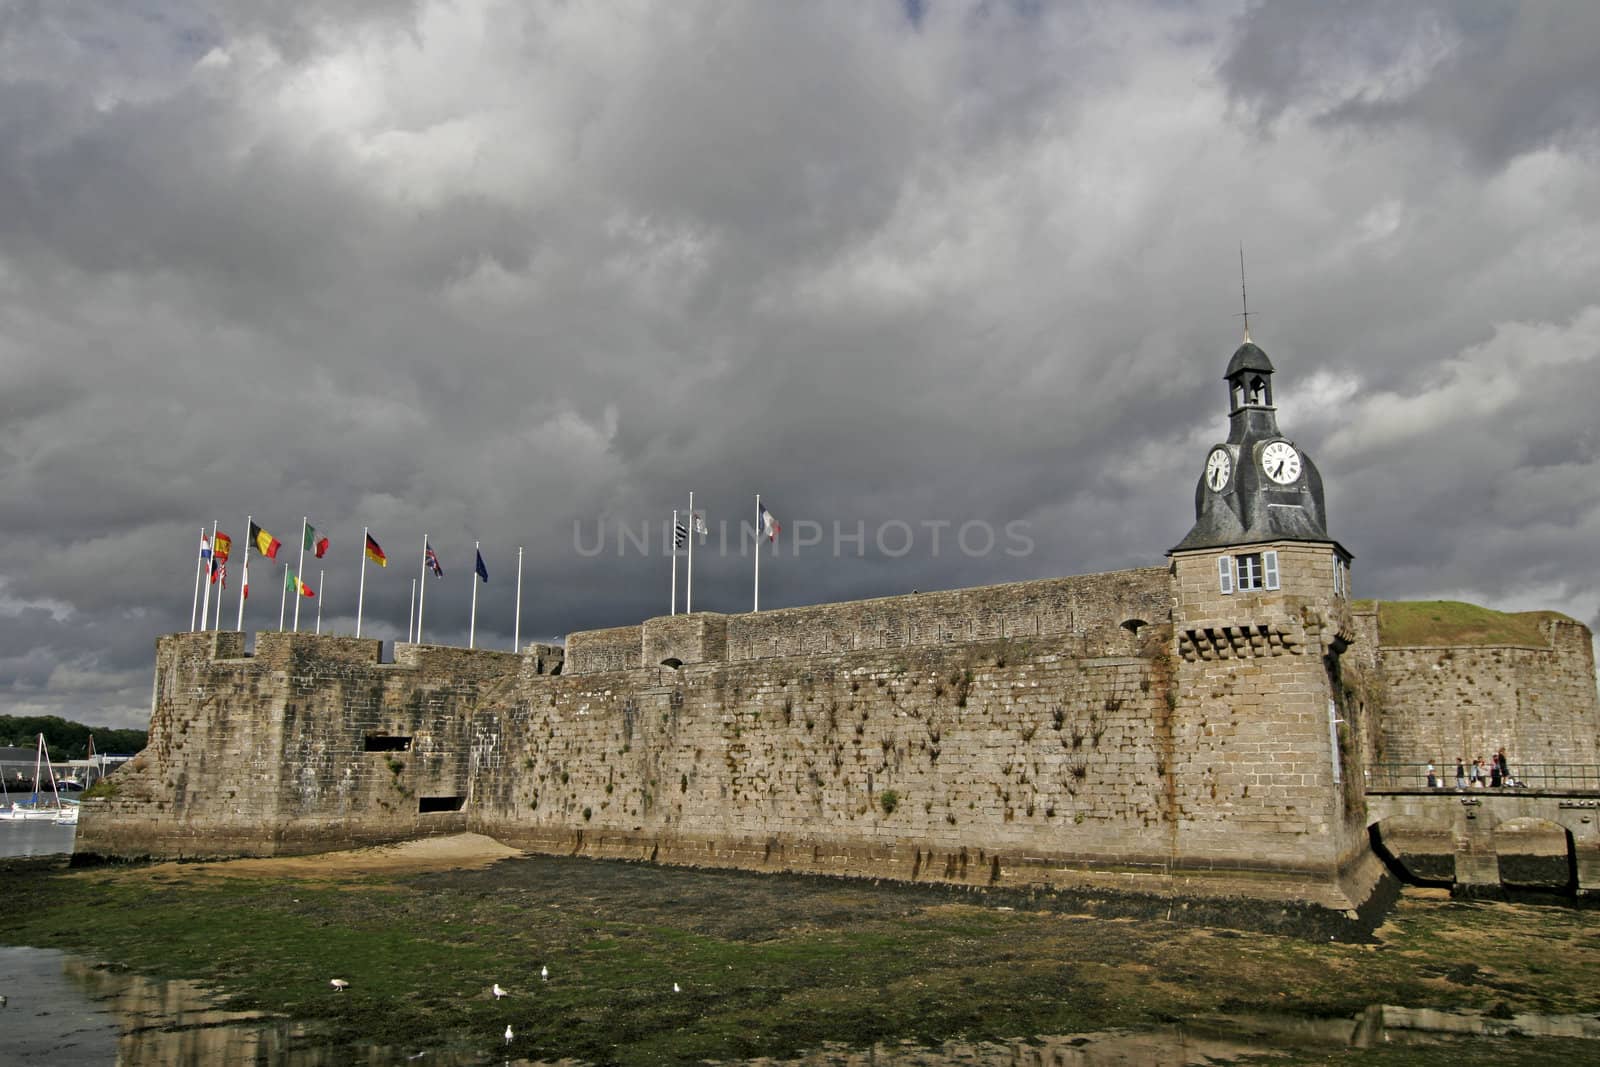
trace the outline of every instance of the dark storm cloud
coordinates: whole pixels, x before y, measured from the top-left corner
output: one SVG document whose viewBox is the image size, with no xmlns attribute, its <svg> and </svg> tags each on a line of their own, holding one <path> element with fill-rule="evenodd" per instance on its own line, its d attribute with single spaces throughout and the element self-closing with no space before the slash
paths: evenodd
<svg viewBox="0 0 1600 1067">
<path fill-rule="evenodd" d="M 1520 154 L 1548 148 L 1583 151 L 1593 157 L 1600 140 L 1600 84 L 1593 73 L 1600 64 L 1600 8 L 1586 0 L 1529 4 L 1515 0 L 1392 4 L 1379 1 L 1335 5 L 1306 0 L 1255 4 L 1240 20 L 1237 36 L 1219 70 L 1232 95 L 1269 125 L 1290 109 L 1303 109 L 1330 126 L 1382 127 L 1412 125 L 1454 137 L 1481 163 L 1495 167 Z"/>
<path fill-rule="evenodd" d="M 523 641 L 661 614 L 669 581 L 661 527 L 691 490 L 729 546 L 696 555 L 696 607 L 747 611 L 753 561 L 739 540 L 759 490 L 790 533 L 819 529 L 823 543 L 762 562 L 764 607 L 1152 564 L 1188 529 L 1197 464 L 1226 427 L 1221 371 L 1239 338 L 1237 242 L 1247 242 L 1255 333 L 1278 365 L 1282 421 L 1324 471 L 1333 533 L 1358 554 L 1357 590 L 1385 595 L 1462 594 L 1501 606 L 1600 611 L 1585 548 L 1600 530 L 1593 423 L 1579 398 L 1595 387 L 1600 184 L 1585 145 L 1585 10 L 1466 8 L 1054 5 L 415 3 L 159 5 L 13 4 L 0 13 L 0 496 L 8 555 L 0 570 L 0 687 L 9 706 L 132 725 L 147 711 L 154 637 L 187 626 L 199 529 L 217 519 L 236 541 L 222 624 L 234 625 L 247 514 L 286 543 L 276 565 L 253 560 L 246 629 L 272 628 L 304 514 L 333 542 L 328 558 L 305 565 L 326 632 L 354 630 L 362 528 L 369 525 L 392 562 L 367 569 L 363 634 L 404 637 L 424 533 L 441 553 L 447 577 L 427 580 L 427 639 L 466 643 L 476 539 L 492 578 L 478 589 L 479 646 L 511 645 L 517 545 L 526 546 Z M 962 551 L 961 526 L 995 533 L 990 551 Z M 651 554 L 615 538 L 649 523 Z M 1489 167 L 1460 168 L 1458 141 Z"/>
</svg>

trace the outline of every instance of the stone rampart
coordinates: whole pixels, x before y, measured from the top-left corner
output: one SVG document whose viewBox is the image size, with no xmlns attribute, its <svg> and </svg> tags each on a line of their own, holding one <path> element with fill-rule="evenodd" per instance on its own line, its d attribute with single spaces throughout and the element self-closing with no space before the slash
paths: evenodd
<svg viewBox="0 0 1600 1067">
<path fill-rule="evenodd" d="M 1375 762 L 1406 761 L 1452 766 L 1456 757 L 1488 756 L 1504 745 L 1513 769 L 1530 764 L 1600 764 L 1600 706 L 1597 702 L 1591 632 L 1581 623 L 1564 617 L 1547 619 L 1540 625 L 1547 642 L 1540 645 L 1454 645 L 1390 647 L 1379 642 L 1377 654 L 1382 710 L 1371 756 Z"/>
<path fill-rule="evenodd" d="M 529 849 L 726 866 L 988 884 L 1117 887 L 1155 893 L 1307 900 L 1342 909 L 1361 902 L 1342 884 L 1339 857 L 1301 841 L 1325 832 L 1283 808 L 1282 783 L 1256 775 L 1226 806 L 1237 833 L 1219 833 L 1214 792 L 1235 755 L 1221 737 L 1209 742 L 1208 771 L 1175 754 L 1171 582 L 1165 567 L 1139 571 L 744 616 L 683 616 L 571 637 L 561 675 L 536 667 L 539 656 L 400 645 L 394 663 L 380 663 L 378 641 L 262 633 L 254 656 L 241 656 L 239 634 L 180 634 L 161 639 L 151 748 L 119 773 L 117 796 L 85 806 L 78 847 L 84 854 L 194 856 L 307 852 L 472 828 Z M 1277 747 L 1278 772 L 1302 780 L 1301 759 Z M 1265 739 L 1240 739 L 1247 762 L 1264 760 Z M 830 642 L 859 644 L 881 624 L 892 637 L 844 650 Z"/>
</svg>

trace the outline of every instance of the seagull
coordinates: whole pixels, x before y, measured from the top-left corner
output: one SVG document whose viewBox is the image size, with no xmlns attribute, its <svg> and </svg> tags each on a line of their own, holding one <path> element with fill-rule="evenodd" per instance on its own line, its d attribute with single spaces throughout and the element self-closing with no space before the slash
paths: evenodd
<svg viewBox="0 0 1600 1067">
<path fill-rule="evenodd" d="M 514 1036 L 512 1028 L 510 1024 L 508 1024 L 504 1033 L 504 1041 L 508 1046 L 512 1041 Z"/>
<path fill-rule="evenodd" d="M 548 981 L 549 973 L 547 966 L 542 966 L 540 974 L 542 980 Z"/>
<path fill-rule="evenodd" d="M 0 1008 L 4 1008 L 7 1004 L 8 1000 L 6 996 L 0 993 Z"/>
<path fill-rule="evenodd" d="M 330 984 L 336 992 L 341 992 L 348 988 L 350 983 L 342 978 L 334 978 L 330 980 Z"/>
<path fill-rule="evenodd" d="M 675 981 L 673 984 L 673 993 L 680 993 L 681 991 L 679 984 Z"/>
<path fill-rule="evenodd" d="M 493 996 L 497 1000 L 507 995 L 507 991 L 502 988 L 498 983 L 494 983 L 492 989 Z"/>
</svg>

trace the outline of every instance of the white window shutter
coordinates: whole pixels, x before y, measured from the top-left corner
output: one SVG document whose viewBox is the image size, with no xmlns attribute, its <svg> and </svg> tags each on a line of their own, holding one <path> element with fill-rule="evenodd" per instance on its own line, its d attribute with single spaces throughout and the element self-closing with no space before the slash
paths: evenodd
<svg viewBox="0 0 1600 1067">
<path fill-rule="evenodd" d="M 1278 558 L 1275 550 L 1268 550 L 1262 554 L 1264 578 L 1264 587 L 1268 590 L 1279 590 L 1279 577 Z"/>
<path fill-rule="evenodd" d="M 1224 555 L 1218 559 L 1220 589 L 1222 594 L 1232 594 L 1234 587 L 1233 561 L 1230 556 Z"/>
</svg>

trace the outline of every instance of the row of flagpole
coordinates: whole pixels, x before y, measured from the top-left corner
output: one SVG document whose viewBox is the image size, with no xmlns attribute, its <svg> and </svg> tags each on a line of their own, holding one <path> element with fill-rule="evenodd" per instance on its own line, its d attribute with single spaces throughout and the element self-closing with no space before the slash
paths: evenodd
<svg viewBox="0 0 1600 1067">
<path fill-rule="evenodd" d="M 209 537 L 202 525 L 191 614 L 191 631 L 220 628 L 222 593 L 218 592 L 215 619 L 210 619 L 211 586 L 219 584 L 226 589 L 226 565 L 231 556 L 232 537 L 221 531 L 214 520 Z M 280 598 L 280 631 L 290 627 L 298 633 L 300 599 L 317 598 L 316 633 L 320 634 L 322 598 L 284 561 L 284 584 Z M 253 545 L 262 557 L 275 560 L 282 543 L 254 523 L 253 515 L 247 517 L 248 540 L 245 546 L 238 604 L 237 630 L 243 630 L 244 605 L 249 595 L 250 549 Z M 436 578 L 443 578 L 443 570 L 426 534 L 422 558 L 422 580 L 412 580 L 411 616 L 408 620 L 408 642 L 421 643 L 427 571 L 432 570 Z M 386 568 L 388 559 L 368 529 L 364 527 L 355 636 L 361 637 L 364 608 L 365 571 L 369 559 Z M 472 607 L 469 628 L 469 648 L 475 647 L 477 582 L 488 582 L 487 568 L 481 553 L 481 542 L 475 542 Z M 312 549 L 316 558 L 322 558 L 330 543 L 327 537 L 320 537 L 304 516 L 298 567 L 303 574 L 306 549 Z M 519 650 L 522 583 L 523 548 L 519 545 L 517 559 L 516 610 L 514 625 L 513 651 Z M 287 609 L 287 591 L 292 588 L 298 593 L 291 624 Z M 325 570 L 319 570 L 318 588 L 324 585 Z"/>
<path fill-rule="evenodd" d="M 698 538 L 708 535 L 704 512 L 694 510 L 694 491 L 690 491 L 688 511 L 680 518 L 679 510 L 674 509 L 672 521 L 671 585 L 669 614 L 677 615 L 677 564 L 680 548 L 687 547 L 686 571 L 685 613 L 692 613 L 693 567 L 694 546 Z M 775 541 L 782 527 L 756 494 L 757 531 L 758 537 L 764 536 L 769 542 Z M 759 612 L 760 551 L 755 551 L 754 569 L 753 612 Z"/>
<path fill-rule="evenodd" d="M 214 520 L 209 538 L 202 525 L 191 615 L 191 630 L 207 630 L 212 585 L 219 583 L 226 589 L 226 564 L 231 555 L 232 540 Z M 685 613 L 693 613 L 693 551 L 696 540 L 708 535 L 704 512 L 694 510 L 694 491 L 690 491 L 688 512 L 673 511 L 670 614 L 677 614 L 677 564 L 680 548 L 686 548 Z M 322 558 L 330 543 L 326 537 L 319 538 L 307 515 L 303 520 L 297 574 L 284 562 L 284 583 L 280 598 L 280 632 L 289 624 L 286 608 L 287 591 L 292 587 L 297 593 L 292 622 L 292 632 L 298 632 L 301 598 L 317 598 L 317 591 L 302 581 L 306 549 L 312 549 L 316 558 Z M 444 571 L 425 533 L 420 575 L 413 580 L 407 634 L 408 643 L 421 643 L 428 572 L 441 579 Z M 262 557 L 275 560 L 282 543 L 255 524 L 249 515 L 236 629 L 243 631 L 244 603 L 249 594 L 249 550 L 253 546 Z M 359 638 L 362 630 L 366 565 L 369 559 L 386 568 L 388 558 L 364 526 L 355 636 Z M 474 541 L 475 561 L 468 648 L 475 648 L 478 579 L 487 584 L 488 574 L 481 552 L 481 542 Z M 757 493 L 756 498 L 757 534 L 775 542 L 782 527 Z M 523 547 L 517 549 L 516 612 L 514 626 L 513 652 L 520 648 Z M 760 550 L 754 553 L 753 612 L 760 611 Z M 219 590 L 215 619 L 209 628 L 220 629 L 222 598 Z M 318 597 L 316 632 L 320 635 L 321 601 Z M 319 570 L 318 587 L 323 585 L 326 570 Z M 209 580 L 204 581 L 204 600 L 201 596 L 202 579 L 209 569 Z"/>
</svg>

